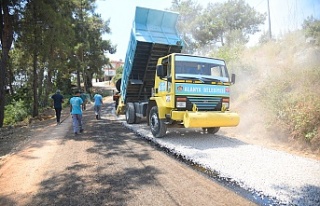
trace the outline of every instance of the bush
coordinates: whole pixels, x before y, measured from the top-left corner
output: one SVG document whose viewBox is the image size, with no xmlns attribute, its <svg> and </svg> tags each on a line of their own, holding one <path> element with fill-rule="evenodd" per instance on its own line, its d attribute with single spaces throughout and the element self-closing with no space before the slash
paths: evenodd
<svg viewBox="0 0 320 206">
<path fill-rule="evenodd" d="M 320 128 L 320 101 L 318 88 L 320 87 L 318 80 L 320 77 L 320 71 L 313 69 L 305 69 L 302 71 L 294 72 L 290 75 L 283 77 L 276 77 L 270 78 L 269 82 L 267 82 L 261 92 L 265 108 L 273 114 L 273 125 L 277 126 L 281 125 L 287 127 L 286 129 L 290 134 L 292 138 L 303 139 L 308 142 L 310 142 L 315 138 L 320 138 L 318 132 L 318 128 Z"/>
<path fill-rule="evenodd" d="M 20 121 L 22 121 L 28 117 L 28 110 L 25 106 L 23 101 L 21 100 L 17 101 L 13 101 L 12 104 L 5 106 L 5 112 L 4 125 L 11 125 L 16 123 Z"/>
</svg>

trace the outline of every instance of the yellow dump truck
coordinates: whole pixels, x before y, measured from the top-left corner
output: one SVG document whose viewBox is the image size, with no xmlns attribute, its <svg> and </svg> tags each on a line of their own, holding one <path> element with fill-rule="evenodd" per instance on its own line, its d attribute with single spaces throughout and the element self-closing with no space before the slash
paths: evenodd
<svg viewBox="0 0 320 206">
<path fill-rule="evenodd" d="M 235 74 L 229 75 L 225 61 L 220 59 L 184 54 L 180 53 L 183 46 L 183 42 L 176 29 L 177 13 L 146 8 L 138 7 L 137 6 L 124 66 L 122 77 L 117 84 L 118 85 L 119 95 L 115 98 L 117 107 L 116 114 L 125 114 L 126 120 L 128 124 L 140 123 L 144 118 L 150 127 L 152 133 L 154 137 L 163 137 L 166 133 L 168 127 L 202 128 L 208 133 L 216 133 L 220 127 L 233 127 L 239 124 L 240 119 L 238 114 L 229 111 L 230 99 L 230 87 L 235 81 Z"/>
</svg>

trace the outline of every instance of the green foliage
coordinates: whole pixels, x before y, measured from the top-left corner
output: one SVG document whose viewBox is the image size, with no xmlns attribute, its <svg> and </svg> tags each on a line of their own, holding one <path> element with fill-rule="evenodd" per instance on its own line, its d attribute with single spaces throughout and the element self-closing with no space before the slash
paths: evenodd
<svg viewBox="0 0 320 206">
<path fill-rule="evenodd" d="M 24 105 L 32 105 L 32 98 L 29 98 L 32 96 L 32 92 L 29 85 L 25 85 L 17 89 L 15 94 L 11 96 L 12 102 L 9 104 L 14 104 L 14 102 L 23 102 Z M 29 107 L 26 107 L 26 112 L 27 110 L 28 114 L 31 114 L 31 106 L 27 106 Z"/>
<path fill-rule="evenodd" d="M 62 102 L 62 107 L 65 108 L 69 107 L 70 105 L 70 99 L 74 96 L 71 94 L 63 94 L 64 100 L 63 104 Z"/>
<path fill-rule="evenodd" d="M 227 33 L 225 38 L 226 40 L 226 45 L 231 46 L 240 45 L 244 45 L 249 41 L 249 37 L 243 34 L 243 33 L 240 29 L 236 29 Z"/>
<path fill-rule="evenodd" d="M 55 91 L 57 89 L 61 90 L 62 94 L 72 94 L 71 82 L 70 78 L 62 77 L 62 76 L 58 74 L 57 76 L 58 78 L 57 77 L 55 84 L 56 82 L 55 87 L 56 89 L 52 91 Z"/>
<path fill-rule="evenodd" d="M 259 31 L 259 26 L 264 23 L 266 14 L 260 14 L 242 0 L 232 0 L 222 3 L 210 3 L 204 8 L 194 0 L 173 0 L 171 10 L 179 12 L 178 29 L 184 41 L 184 47 L 182 52 L 189 53 L 201 52 L 206 54 L 211 51 L 213 47 L 224 46 L 224 45 L 231 46 L 248 43 L 249 35 L 254 34 Z M 224 56 L 229 54 L 221 54 Z"/>
<path fill-rule="evenodd" d="M 214 51 L 210 54 L 210 56 L 223 59 L 228 63 L 232 61 L 235 61 L 239 59 L 241 54 L 241 52 L 244 48 L 244 46 L 240 44 L 239 45 L 229 46 L 224 46 L 219 49 L 220 50 Z"/>
<path fill-rule="evenodd" d="M 31 105 L 27 110 L 28 113 L 32 112 L 32 116 L 36 116 L 39 110 L 47 107 L 49 103 L 49 94 L 58 88 L 66 94 L 71 93 L 71 81 L 72 73 L 80 72 L 80 81 L 76 83 L 83 83 L 87 91 L 90 91 L 91 84 L 91 80 L 94 74 L 101 75 L 101 68 L 108 63 L 109 59 L 104 56 L 105 52 L 113 53 L 117 50 L 110 40 L 103 40 L 101 35 L 112 32 L 109 26 L 110 20 L 104 22 L 100 15 L 95 13 L 95 0 L 74 0 L 70 1 L 60 0 L 34 0 L 30 1 L 6 1 L 5 9 L 12 15 L 9 20 L 3 19 L 4 28 L 11 29 L 10 32 L 14 33 L 15 45 L 11 52 L 7 68 L 0 68 L 5 69 L 4 73 L 8 74 L 8 78 L 0 80 L 0 85 L 12 85 L 9 95 L 5 96 L 9 99 L 5 101 L 8 105 L 13 100 L 22 100 L 26 105 Z M 0 108 L 0 127 L 2 126 L 1 122 L 5 117 L 1 114 L 5 108 Z M 2 40 L 9 40 L 14 37 L 9 35 Z M 11 43 L 7 42 L 5 45 L 10 47 Z M 13 22 L 16 25 L 8 25 Z M 0 104 L 0 107 L 4 107 L 4 104 Z M 6 6 L 9 6 L 8 11 Z"/>
<path fill-rule="evenodd" d="M 237 43 L 241 43 L 243 44 L 248 42 L 250 34 L 254 34 L 259 31 L 259 25 L 263 24 L 266 16 L 266 14 L 261 14 L 256 11 L 246 3 L 242 0 L 230 0 L 224 3 L 209 3 L 205 10 L 200 14 L 196 20 L 196 26 L 191 30 L 194 38 L 199 44 L 201 47 L 209 43 L 214 44 L 220 42 L 222 46 L 226 43 L 230 45 Z M 185 22 L 188 24 L 190 22 Z"/>
<path fill-rule="evenodd" d="M 28 117 L 28 109 L 26 108 L 26 104 L 21 100 L 17 101 L 13 101 L 12 104 L 5 106 L 5 112 L 4 125 L 12 125 L 20 121 L 22 121 Z"/>
<path fill-rule="evenodd" d="M 312 15 L 311 17 L 308 17 L 304 22 L 302 26 L 305 32 L 307 37 L 312 37 L 316 39 L 317 40 L 317 44 L 320 45 L 320 20 L 315 19 Z"/>
<path fill-rule="evenodd" d="M 200 4 L 193 0 L 173 0 L 172 3 L 171 10 L 175 11 L 179 13 L 179 17 L 177 25 L 178 30 L 181 35 L 184 42 L 183 52 L 192 54 L 193 53 L 197 50 L 197 42 L 195 42 L 195 39 L 191 31 L 198 27 L 197 22 L 195 16 L 197 17 L 200 15 L 203 8 Z"/>
<path fill-rule="evenodd" d="M 117 81 L 122 78 L 123 68 L 123 66 L 122 66 L 116 69 L 116 74 L 113 78 L 112 81 L 115 85 Z"/>
</svg>

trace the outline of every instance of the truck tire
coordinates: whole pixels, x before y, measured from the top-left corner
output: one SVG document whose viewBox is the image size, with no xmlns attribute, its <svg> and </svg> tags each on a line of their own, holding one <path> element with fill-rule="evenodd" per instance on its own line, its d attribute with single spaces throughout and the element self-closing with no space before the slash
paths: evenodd
<svg viewBox="0 0 320 206">
<path fill-rule="evenodd" d="M 127 103 L 126 108 L 126 114 L 125 112 L 126 121 L 128 124 L 132 124 L 135 123 L 135 111 L 134 104 L 132 102 L 128 102 L 130 103 Z"/>
<path fill-rule="evenodd" d="M 167 125 L 166 125 L 164 120 L 159 119 L 158 111 L 158 107 L 157 106 L 153 106 L 150 111 L 149 115 L 149 119 L 150 127 L 152 133 L 154 137 L 158 138 L 163 137 L 166 133 L 167 129 Z"/>
<path fill-rule="evenodd" d="M 135 123 L 137 124 L 141 123 L 142 119 L 142 118 L 137 116 L 136 114 L 135 116 Z"/>
<path fill-rule="evenodd" d="M 206 130 L 208 134 L 214 134 L 218 132 L 220 128 L 221 127 L 212 127 L 210 128 L 203 128 L 204 132 Z"/>
</svg>

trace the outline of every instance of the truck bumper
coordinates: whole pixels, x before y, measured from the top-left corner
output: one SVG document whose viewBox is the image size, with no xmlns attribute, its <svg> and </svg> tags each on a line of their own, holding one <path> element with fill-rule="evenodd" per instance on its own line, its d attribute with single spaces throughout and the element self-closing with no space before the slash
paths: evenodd
<svg viewBox="0 0 320 206">
<path fill-rule="evenodd" d="M 184 113 L 183 117 L 183 121 L 184 127 L 189 128 L 194 128 L 219 127 L 234 127 L 238 125 L 240 121 L 240 117 L 237 113 L 227 112 L 182 112 Z M 181 113 L 179 111 L 180 115 L 172 115 L 177 117 L 178 116 L 182 117 Z"/>
</svg>

